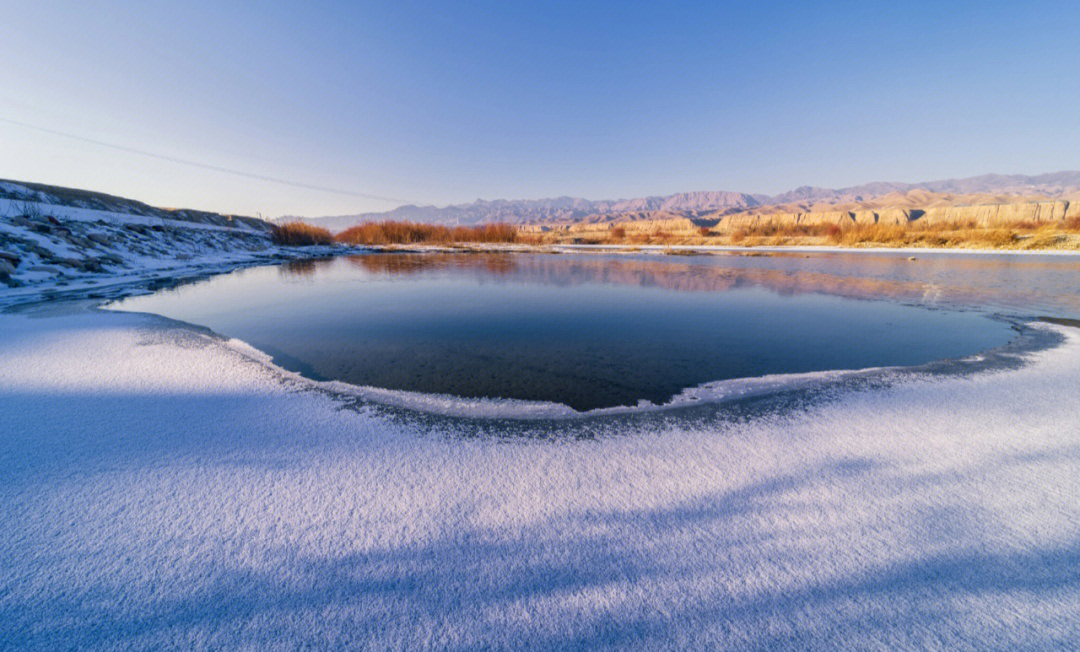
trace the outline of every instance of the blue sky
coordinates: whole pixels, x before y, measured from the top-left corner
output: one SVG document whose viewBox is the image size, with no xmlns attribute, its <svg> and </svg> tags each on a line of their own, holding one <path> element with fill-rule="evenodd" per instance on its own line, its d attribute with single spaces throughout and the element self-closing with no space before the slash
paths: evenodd
<svg viewBox="0 0 1080 652">
<path fill-rule="evenodd" d="M 0 117 L 162 155 L 288 180 L 439 205 L 483 198 L 532 198 L 568 195 L 600 199 L 700 190 L 734 190 L 773 193 L 801 185 L 843 186 L 878 180 L 915 181 L 998 172 L 1038 173 L 1080 166 L 1080 2 L 620 3 L 204 2 L 5 2 L 0 28 Z M 155 203 L 254 214 L 336 214 L 392 208 L 394 203 L 281 185 L 155 159 L 0 122 L 0 177 L 84 187 Z"/>
</svg>

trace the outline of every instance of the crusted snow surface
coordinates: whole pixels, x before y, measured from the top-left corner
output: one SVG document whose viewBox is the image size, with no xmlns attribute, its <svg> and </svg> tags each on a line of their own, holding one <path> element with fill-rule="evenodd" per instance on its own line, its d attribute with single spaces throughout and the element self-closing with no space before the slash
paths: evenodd
<svg viewBox="0 0 1080 652">
<path fill-rule="evenodd" d="M 1063 327 L 1064 345 L 1034 354 L 1024 368 L 959 377 L 919 377 L 894 385 L 846 392 L 798 411 L 693 427 L 673 419 L 665 426 L 583 441 L 491 438 L 404 424 L 282 375 L 217 339 L 148 315 L 96 312 L 68 303 L 0 318 L 0 649 L 161 649 L 429 648 L 1028 649 L 1069 648 L 1080 636 L 1080 335 Z"/>
</svg>

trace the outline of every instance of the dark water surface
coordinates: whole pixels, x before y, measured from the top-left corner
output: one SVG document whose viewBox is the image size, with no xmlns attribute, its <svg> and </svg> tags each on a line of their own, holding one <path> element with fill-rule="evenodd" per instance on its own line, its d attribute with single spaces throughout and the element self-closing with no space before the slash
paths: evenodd
<svg viewBox="0 0 1080 652">
<path fill-rule="evenodd" d="M 222 335 L 238 338 L 272 355 L 277 364 L 316 379 L 413 392 L 557 402 L 581 410 L 650 402 L 661 405 L 684 389 L 719 380 L 775 374 L 915 364 L 968 355 L 1005 344 L 1014 335 L 1009 322 L 989 317 L 991 313 L 1077 317 L 1079 264 L 1074 258 L 924 255 L 911 262 L 906 255 L 862 254 L 669 256 L 613 254 L 394 254 L 380 253 L 243 270 L 118 303 L 118 309 L 151 312 L 211 328 Z"/>
</svg>

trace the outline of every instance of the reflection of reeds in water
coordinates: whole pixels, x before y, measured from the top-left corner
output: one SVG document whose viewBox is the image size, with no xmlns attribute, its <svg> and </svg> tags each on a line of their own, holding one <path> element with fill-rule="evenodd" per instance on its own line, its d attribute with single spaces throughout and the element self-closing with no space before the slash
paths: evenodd
<svg viewBox="0 0 1080 652">
<path fill-rule="evenodd" d="M 1080 310 L 1080 299 L 1062 284 L 1080 275 L 1080 265 L 1074 262 L 1006 261 L 981 258 L 942 258 L 913 261 L 897 256 L 834 255 L 820 256 L 715 257 L 695 263 L 678 260 L 505 253 L 479 254 L 475 253 L 389 254 L 385 253 L 347 257 L 348 263 L 373 274 L 408 275 L 451 270 L 518 281 L 563 286 L 594 283 L 649 287 L 685 292 L 716 292 L 759 287 L 784 295 L 815 293 L 862 299 L 886 298 L 908 302 L 972 305 L 990 304 L 1028 309 L 1041 303 L 1076 311 Z M 1023 277 L 1014 285 L 1007 281 L 1012 273 Z M 1046 282 L 1032 282 L 1033 275 L 1041 275 Z"/>
<path fill-rule="evenodd" d="M 279 273 L 286 276 L 313 277 L 318 270 L 331 266 L 334 262 L 334 258 L 323 258 L 319 259 L 314 259 L 294 260 L 283 264 L 278 267 Z"/>
<path fill-rule="evenodd" d="M 378 274 L 404 275 L 451 269 L 476 270 L 497 275 L 506 275 L 516 270 L 518 266 L 517 260 L 513 254 L 485 254 L 451 253 L 411 254 L 382 253 L 378 254 L 351 256 L 346 258 L 349 263 L 368 272 Z"/>
</svg>

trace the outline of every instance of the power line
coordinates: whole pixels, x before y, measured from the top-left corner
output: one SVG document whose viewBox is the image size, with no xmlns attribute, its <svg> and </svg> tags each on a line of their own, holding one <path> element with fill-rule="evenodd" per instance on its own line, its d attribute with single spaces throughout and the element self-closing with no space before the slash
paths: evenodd
<svg viewBox="0 0 1080 652">
<path fill-rule="evenodd" d="M 416 203 L 408 200 L 300 182 L 242 171 L 161 154 L 121 145 L 101 141 L 40 126 L 0 117 L 0 122 L 6 123 L 107 148 L 199 168 L 263 181 L 312 190 L 345 195 L 372 200 L 403 204 Z"/>
</svg>

